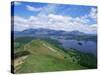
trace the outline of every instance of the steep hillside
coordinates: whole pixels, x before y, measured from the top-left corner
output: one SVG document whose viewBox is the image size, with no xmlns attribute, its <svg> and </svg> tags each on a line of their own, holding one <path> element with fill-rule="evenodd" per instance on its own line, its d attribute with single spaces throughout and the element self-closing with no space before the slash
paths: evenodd
<svg viewBox="0 0 100 75">
<path fill-rule="evenodd" d="M 37 72 L 50 71 L 54 71 L 67 70 L 82 69 L 86 68 L 85 67 L 78 65 L 80 64 L 74 63 L 72 62 L 70 56 L 60 49 L 49 43 L 45 41 L 38 39 L 34 40 L 32 40 L 32 41 L 24 45 L 23 50 L 25 51 L 29 51 L 30 53 L 27 58 L 25 58 L 23 62 L 25 63 L 20 64 L 20 69 L 19 67 L 16 71 L 16 73 L 33 72 Z"/>
<path fill-rule="evenodd" d="M 57 42 L 58 41 L 54 41 L 54 42 L 50 40 L 49 41 L 44 39 L 34 39 L 31 41 L 23 44 L 23 45 L 16 49 L 14 49 L 18 51 L 15 51 L 15 59 L 14 61 L 15 73 L 36 72 L 40 72 L 55 71 L 71 70 L 87 69 L 89 68 L 93 69 L 91 68 L 96 68 L 97 62 L 96 64 L 96 59 L 93 55 L 80 52 L 76 50 L 72 49 L 70 49 L 66 51 L 65 52 L 61 46 L 60 48 Z M 19 44 L 21 43 L 21 39 L 19 43 Z M 18 42 L 17 40 L 16 42 Z"/>
</svg>

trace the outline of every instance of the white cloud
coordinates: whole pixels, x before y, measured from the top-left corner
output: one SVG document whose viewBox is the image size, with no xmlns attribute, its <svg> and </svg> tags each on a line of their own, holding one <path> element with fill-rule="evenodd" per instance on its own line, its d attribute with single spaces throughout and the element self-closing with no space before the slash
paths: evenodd
<svg viewBox="0 0 100 75">
<path fill-rule="evenodd" d="M 21 5 L 21 2 L 19 2 L 15 1 L 14 4 L 14 5 L 18 6 L 16 5 Z"/>
<path fill-rule="evenodd" d="M 35 12 L 43 10 L 41 9 L 43 8 L 38 8 L 28 5 L 26 5 L 27 10 L 31 11 L 35 11 Z"/>
<path fill-rule="evenodd" d="M 56 13 L 57 5 L 53 4 L 48 4 L 47 6 L 43 7 L 42 8 L 42 9 L 38 15 L 39 16 L 46 15 L 47 14 Z"/>
<path fill-rule="evenodd" d="M 25 19 L 21 17 L 15 16 L 14 18 L 15 24 L 14 22 L 15 28 L 15 29 L 19 28 L 19 30 L 22 30 L 30 28 L 45 28 L 57 30 L 71 31 L 75 31 L 74 30 L 83 32 L 88 33 L 96 33 L 97 29 L 96 27 L 98 26 L 96 24 L 90 25 L 84 24 L 84 22 L 80 19 L 84 19 L 82 18 L 78 18 L 80 17 L 75 18 L 71 18 L 73 17 L 58 15 L 50 14 L 46 16 L 45 14 L 45 20 L 42 16 L 42 18 L 39 16 L 31 16 L 30 18 L 26 19 Z"/>
<path fill-rule="evenodd" d="M 64 22 L 71 20 L 73 18 L 69 17 L 60 15 L 49 14 L 48 17 L 51 19 L 58 21 L 64 21 L 62 22 L 66 21 Z"/>
<path fill-rule="evenodd" d="M 91 8 L 91 10 L 89 16 L 94 19 L 98 18 L 97 17 L 97 9 L 95 8 Z"/>
<path fill-rule="evenodd" d="M 73 30 L 87 33 L 96 33 L 97 31 L 97 24 L 90 25 L 87 23 L 91 20 L 88 19 L 91 18 L 96 21 L 97 16 L 97 12 L 96 8 L 91 8 L 91 10 L 89 14 L 79 17 L 72 18 L 74 17 L 68 16 L 57 15 L 53 14 L 56 12 L 57 5 L 48 5 L 45 7 L 38 8 L 31 6 L 28 5 L 26 6 L 27 10 L 32 11 L 38 12 L 39 11 L 38 15 L 36 16 L 31 16 L 27 19 L 23 18 L 24 17 L 14 16 L 14 23 L 15 27 L 14 28 L 15 30 L 19 30 L 21 31 L 25 29 L 32 28 L 45 28 L 57 30 L 71 31 L 75 31 Z"/>
<path fill-rule="evenodd" d="M 23 30 L 27 29 L 29 26 L 28 20 L 18 16 L 14 16 L 14 30 L 22 31 Z"/>
</svg>

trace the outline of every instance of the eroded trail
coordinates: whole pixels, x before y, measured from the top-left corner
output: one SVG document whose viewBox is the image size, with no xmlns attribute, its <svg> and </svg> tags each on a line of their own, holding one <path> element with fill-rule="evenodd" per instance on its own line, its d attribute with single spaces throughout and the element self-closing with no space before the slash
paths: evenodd
<svg viewBox="0 0 100 75">
<path fill-rule="evenodd" d="M 14 72 L 16 72 L 20 67 L 19 66 L 24 63 L 24 60 L 29 56 L 27 55 L 25 56 L 23 56 L 14 60 L 14 69 L 15 67 Z"/>
<path fill-rule="evenodd" d="M 65 56 L 62 52 L 60 52 L 56 49 L 50 45 L 43 42 L 42 41 L 42 45 L 50 50 L 56 54 L 56 56 L 59 56 L 59 58 L 64 59 L 64 55 Z"/>
<path fill-rule="evenodd" d="M 43 46 L 47 47 L 49 49 L 54 52 L 58 52 L 56 50 L 49 46 L 44 43 L 43 42 Z"/>
</svg>

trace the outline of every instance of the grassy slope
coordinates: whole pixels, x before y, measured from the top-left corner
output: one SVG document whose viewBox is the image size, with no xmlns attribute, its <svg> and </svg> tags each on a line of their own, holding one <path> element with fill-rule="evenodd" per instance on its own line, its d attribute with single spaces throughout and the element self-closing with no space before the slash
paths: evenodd
<svg viewBox="0 0 100 75">
<path fill-rule="evenodd" d="M 33 40 L 29 43 L 25 45 L 24 44 L 23 50 L 25 50 L 31 52 L 31 53 L 28 57 L 23 64 L 19 65 L 22 67 L 15 73 L 19 73 L 32 72 L 37 72 L 52 71 L 67 70 L 74 70 L 87 68 L 79 65 L 80 64 L 74 63 L 72 61 L 72 57 L 71 59 L 70 55 L 67 54 L 58 48 L 53 45 L 48 43 L 48 42 L 42 40 L 36 39 L 38 40 Z"/>
</svg>

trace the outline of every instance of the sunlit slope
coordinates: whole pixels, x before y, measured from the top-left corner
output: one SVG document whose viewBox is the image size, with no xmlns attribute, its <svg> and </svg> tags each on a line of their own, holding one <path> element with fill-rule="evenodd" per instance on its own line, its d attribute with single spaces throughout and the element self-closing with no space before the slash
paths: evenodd
<svg viewBox="0 0 100 75">
<path fill-rule="evenodd" d="M 72 62 L 72 58 L 62 50 L 47 42 L 43 40 L 38 39 L 34 39 L 36 40 L 33 40 L 30 42 L 24 45 L 23 49 L 24 51 L 28 51 L 30 52 L 30 56 L 29 54 L 28 56 L 25 60 L 23 64 L 20 65 L 20 69 L 15 73 L 19 73 L 32 72 L 37 72 L 52 71 L 71 70 L 84 69 L 85 67 L 79 65 L 79 64 Z"/>
</svg>

